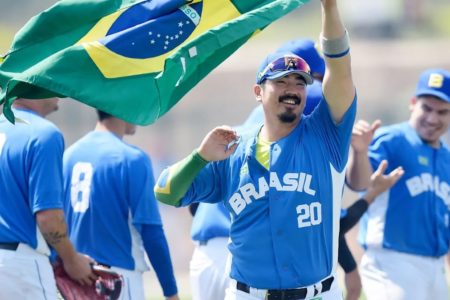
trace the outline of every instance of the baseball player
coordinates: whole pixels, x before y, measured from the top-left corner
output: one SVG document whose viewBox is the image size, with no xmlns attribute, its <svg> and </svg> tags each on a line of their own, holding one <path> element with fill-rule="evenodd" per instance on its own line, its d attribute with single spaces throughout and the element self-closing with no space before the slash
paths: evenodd
<svg viewBox="0 0 450 300">
<path fill-rule="evenodd" d="M 338 261 L 345 274 L 344 278 L 346 290 L 346 300 L 358 300 L 361 294 L 362 288 L 361 279 L 358 270 L 356 261 L 349 248 L 346 239 L 346 233 L 357 223 L 373 201 L 373 196 L 377 196 L 379 194 L 373 194 L 372 197 L 367 196 L 358 200 L 349 207 L 341 210 L 340 228 L 339 235 L 339 246 Z M 381 123 L 379 120 L 375 121 L 372 125 L 362 120 L 358 120 L 353 127 L 350 151 L 350 157 L 356 152 L 362 152 L 367 153 L 370 144 L 373 138 L 375 131 L 380 127 Z"/>
<path fill-rule="evenodd" d="M 158 207 L 152 191 L 154 180 L 150 159 L 143 151 L 122 141 L 123 135 L 133 135 L 137 127 L 98 110 L 99 120 L 95 129 L 68 148 L 64 154 L 63 172 L 64 172 L 65 209 L 70 231 L 70 237 L 77 249 L 88 254 L 98 262 L 123 275 L 125 284 L 120 299 L 137 300 L 145 300 L 143 285 L 142 273 L 149 269 L 144 259 L 145 250 L 161 284 L 166 299 L 177 300 L 177 289 L 167 243 L 164 233 Z"/>
<path fill-rule="evenodd" d="M 447 146 L 450 145 L 450 131 L 449 129 L 445 135 L 444 135 L 443 139 Z"/>
<path fill-rule="evenodd" d="M 226 126 L 217 127 L 206 136 L 198 149 L 185 159 L 164 171 L 159 178 L 155 190 L 158 200 L 177 206 L 187 205 L 194 199 L 200 202 L 213 203 L 222 200 L 232 215 L 229 250 L 232 256 L 229 288 L 224 299 L 342 299 L 342 294 L 334 277 L 337 260 L 338 225 L 345 168 L 353 123 L 356 112 L 356 95 L 352 79 L 347 34 L 340 20 L 336 0 L 322 0 L 323 16 L 322 47 L 326 62 L 327 70 L 323 85 L 324 98 L 310 116 L 302 116 L 306 95 L 306 85 L 313 82 L 308 65 L 304 60 L 293 54 L 275 53 L 268 56 L 259 69 L 254 90 L 256 99 L 262 102 L 264 113 L 264 125 L 256 127 L 239 139 L 234 130 Z"/>
<path fill-rule="evenodd" d="M 206 203 L 201 203 L 196 210 L 191 229 L 191 237 L 196 244 L 190 264 L 190 280 L 192 296 L 192 300 L 220 299 L 224 299 L 226 289 L 228 285 L 228 278 L 227 264 L 228 252 L 227 248 L 229 236 L 230 220 L 230 215 L 223 203 L 212 204 Z"/>
<path fill-rule="evenodd" d="M 229 238 L 230 221 L 230 214 L 222 202 L 216 204 L 200 203 L 202 204 L 194 203 L 190 205 L 191 213 L 196 207 L 196 213 L 193 213 L 194 217 L 191 230 L 191 239 L 197 243 L 190 263 L 190 280 L 193 300 L 224 299 L 225 295 L 225 290 L 229 283 L 229 271 L 228 264 L 226 264 L 229 251 L 227 247 Z M 325 63 L 315 46 L 313 41 L 308 39 L 299 39 L 290 41 L 281 46 L 277 51 L 282 52 L 291 52 L 299 56 L 303 57 L 311 69 L 311 73 L 315 80 L 312 85 L 307 86 L 307 94 L 306 105 L 302 113 L 308 115 L 312 112 L 322 98 L 322 86 L 321 82 L 325 71 Z M 251 113 L 245 122 L 240 126 L 234 129 L 240 134 L 252 127 L 263 123 L 264 119 L 264 115 L 262 105 L 258 105 Z"/>
<path fill-rule="evenodd" d="M 448 293 L 444 267 L 444 257 L 449 251 L 449 217 L 450 153 L 448 148 L 440 141 L 440 137 L 448 130 L 450 123 L 450 72 L 440 69 L 430 69 L 421 74 L 415 95 L 411 100 L 409 121 L 380 128 L 377 132 L 368 153 L 360 153 L 355 157 L 356 165 L 350 160 L 349 171 L 349 184 L 354 187 L 363 187 L 372 169 L 377 167 L 383 159 L 389 162 L 388 171 L 402 165 L 406 174 L 391 189 L 379 196 L 369 208 L 363 219 L 360 240 L 366 250 L 361 263 L 361 271 L 363 288 L 368 299 L 414 300 L 437 299 L 448 299 Z"/>
<path fill-rule="evenodd" d="M 400 167 L 396 168 L 387 175 L 383 175 L 387 167 L 387 161 L 384 161 L 372 175 L 367 193 L 349 207 L 341 211 L 339 239 L 339 247 L 338 260 L 346 275 L 344 279 L 347 291 L 345 300 L 357 300 L 360 298 L 361 290 L 361 280 L 357 268 L 357 264 L 349 248 L 345 239 L 345 234 L 359 221 L 361 217 L 367 210 L 369 206 L 377 196 L 385 191 L 398 181 L 405 171 Z"/>
<path fill-rule="evenodd" d="M 62 260 L 67 274 L 82 284 L 91 284 L 95 278 L 90 266 L 91 259 L 77 253 L 67 236 L 64 215 L 62 208 L 62 158 L 64 146 L 63 138 L 58 128 L 43 117 L 58 109 L 58 98 L 36 100 L 18 99 L 13 104 L 14 114 L 19 121 L 14 125 L 5 120 L 4 116 L 0 117 L 0 263 L 0 299 L 57 299 L 56 286 L 52 267 L 49 260 L 50 250 L 48 245 L 54 248 Z"/>
</svg>

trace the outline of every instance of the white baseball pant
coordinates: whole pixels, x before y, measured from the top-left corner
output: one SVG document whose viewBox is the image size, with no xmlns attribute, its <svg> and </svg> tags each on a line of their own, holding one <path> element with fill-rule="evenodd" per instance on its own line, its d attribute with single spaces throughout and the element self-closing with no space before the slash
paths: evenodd
<svg viewBox="0 0 450 300">
<path fill-rule="evenodd" d="M 57 298 L 56 287 L 53 270 L 50 263 L 48 256 L 39 252 L 27 245 L 20 243 L 16 250 L 10 250 L 0 249 L 0 299 L 43 300 L 52 300 Z"/>
<path fill-rule="evenodd" d="M 112 266 L 111 269 L 112 270 L 123 276 L 123 284 L 121 294 L 118 300 L 145 300 L 145 297 L 143 285 L 143 275 L 141 271 L 134 271 Z"/>
<path fill-rule="evenodd" d="M 225 295 L 225 291 L 228 286 L 229 280 L 229 252 L 227 247 L 229 239 L 225 237 L 212 238 L 205 244 L 197 244 L 190 263 L 190 280 L 193 300 L 199 300 L 224 299 Z"/>
<path fill-rule="evenodd" d="M 418 300 L 441 299 L 448 299 L 448 291 L 445 273 L 445 261 L 444 257 L 437 258 L 414 255 L 386 249 L 369 248 L 363 256 L 360 267 L 363 289 L 366 296 L 367 300 Z"/>
</svg>

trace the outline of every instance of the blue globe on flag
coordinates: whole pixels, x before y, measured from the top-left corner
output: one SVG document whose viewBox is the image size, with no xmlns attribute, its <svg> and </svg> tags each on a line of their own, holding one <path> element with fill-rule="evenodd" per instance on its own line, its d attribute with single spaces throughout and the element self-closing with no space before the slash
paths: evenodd
<svg viewBox="0 0 450 300">
<path fill-rule="evenodd" d="M 183 43 L 193 32 L 199 23 L 201 17 L 203 5 L 203 1 L 187 5 L 180 5 L 180 2 L 186 3 L 186 1 L 175 0 L 162 2 L 163 1 L 148 1 L 134 5 L 121 14 L 116 21 L 112 24 L 105 37 L 100 40 L 100 43 L 113 52 L 129 58 L 145 59 L 159 56 L 172 50 Z"/>
</svg>

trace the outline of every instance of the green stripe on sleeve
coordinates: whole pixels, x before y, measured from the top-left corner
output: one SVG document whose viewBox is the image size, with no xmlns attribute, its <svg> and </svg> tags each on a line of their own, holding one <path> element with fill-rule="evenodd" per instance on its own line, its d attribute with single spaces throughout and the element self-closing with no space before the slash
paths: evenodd
<svg viewBox="0 0 450 300">
<path fill-rule="evenodd" d="M 175 164 L 164 170 L 156 183 L 154 190 L 157 200 L 166 204 L 174 206 L 180 206 L 181 204 L 180 200 L 186 193 L 197 175 L 209 162 L 204 159 L 198 154 L 197 150 L 195 150 L 187 157 Z"/>
</svg>

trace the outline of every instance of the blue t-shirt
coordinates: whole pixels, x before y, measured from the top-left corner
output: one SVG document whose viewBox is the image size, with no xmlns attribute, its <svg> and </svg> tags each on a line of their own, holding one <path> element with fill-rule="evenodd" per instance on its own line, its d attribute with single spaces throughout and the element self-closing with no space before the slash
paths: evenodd
<svg viewBox="0 0 450 300">
<path fill-rule="evenodd" d="M 296 128 L 287 136 L 271 144 L 270 149 L 270 166 L 268 171 L 256 159 L 256 136 L 261 128 L 255 127 L 250 133 L 242 135 L 242 139 L 235 152 L 226 160 L 210 163 L 198 174 L 182 201 L 181 205 L 187 205 L 194 201 L 213 203 L 222 200 L 232 215 L 232 222 L 230 234 L 231 242 L 229 247 L 232 257 L 231 278 L 256 288 L 269 289 L 284 289 L 310 285 L 334 274 L 337 262 L 337 254 L 339 222 L 344 175 L 344 169 L 347 162 L 352 128 L 356 112 L 356 99 L 337 126 L 332 119 L 327 102 L 322 100 L 310 116 L 304 116 Z"/>
<path fill-rule="evenodd" d="M 35 214 L 41 210 L 54 209 L 62 209 L 62 157 L 64 149 L 64 143 L 62 135 L 55 125 L 30 110 L 15 109 L 14 114 L 19 118 L 24 120 L 30 124 L 18 122 L 14 125 L 5 120 L 4 116 L 0 117 L 0 242 L 6 243 L 11 242 L 19 242 L 27 244 L 33 248 L 40 248 L 46 253 L 49 249 L 37 229 Z"/>
<path fill-rule="evenodd" d="M 406 172 L 392 188 L 378 197 L 368 209 L 361 222 L 360 241 L 365 247 L 382 247 L 406 253 L 436 257 L 446 254 L 449 248 L 449 233 L 450 181 L 450 150 L 443 144 L 438 148 L 434 148 L 423 142 L 417 133 L 407 122 L 381 128 L 377 131 L 369 150 L 369 155 L 372 166 L 375 170 L 382 160 L 386 159 L 389 163 L 386 174 L 401 165 Z"/>
<path fill-rule="evenodd" d="M 147 269 L 144 257 L 143 245 L 139 231 L 139 224 L 162 225 L 159 211 L 153 191 L 154 181 L 150 159 L 143 151 L 122 141 L 120 138 L 109 132 L 94 131 L 89 133 L 66 150 L 64 154 L 64 185 L 65 197 L 64 203 L 66 216 L 70 231 L 70 237 L 77 250 L 90 256 L 98 262 L 126 269 L 143 271 Z"/>
<path fill-rule="evenodd" d="M 193 219 L 191 230 L 191 236 L 194 241 L 207 241 L 212 238 L 221 237 L 229 237 L 230 223 L 231 225 L 230 215 L 227 209 L 222 202 L 220 202 L 216 204 L 206 203 L 200 203 L 196 211 L 195 215 Z"/>
</svg>

